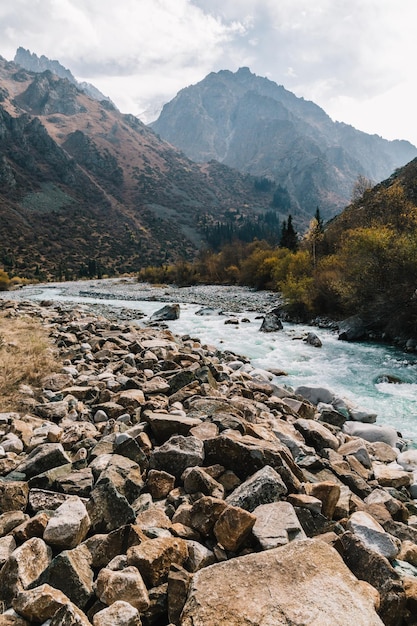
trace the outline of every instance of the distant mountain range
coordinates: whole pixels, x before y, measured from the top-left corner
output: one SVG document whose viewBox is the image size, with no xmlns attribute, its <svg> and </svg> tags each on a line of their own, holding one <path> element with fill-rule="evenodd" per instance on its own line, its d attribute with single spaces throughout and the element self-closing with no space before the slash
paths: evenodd
<svg viewBox="0 0 417 626">
<path fill-rule="evenodd" d="M 156 264 L 193 256 L 204 241 L 204 229 L 207 223 L 225 220 L 230 211 L 244 216 L 263 213 L 269 209 L 270 198 L 254 186 L 254 179 L 217 163 L 206 166 L 196 164 L 161 139 L 133 115 L 123 115 L 106 99 L 93 99 L 74 81 L 56 74 L 60 67 L 52 62 L 53 72 L 49 69 L 36 73 L 0 58 L 0 266 L 19 275 L 59 278 L 93 274 L 99 266 L 101 272 L 132 272 L 150 263 Z M 21 51 L 16 55 L 26 63 L 29 55 Z M 48 62 L 43 60 L 41 66 L 31 55 L 39 71 Z"/>
<path fill-rule="evenodd" d="M 94 99 L 100 101 L 105 100 L 111 102 L 110 98 L 101 93 L 95 86 L 89 83 L 77 81 L 69 69 L 65 68 L 59 61 L 49 59 L 43 55 L 39 56 L 20 46 L 15 53 L 14 62 L 18 65 L 29 71 L 36 73 L 41 73 L 48 70 L 59 77 L 67 80 L 78 87 L 82 91 Z M 114 102 L 112 103 L 115 108 Z"/>
<path fill-rule="evenodd" d="M 121 114 L 110 100 L 92 87 L 79 82 L 59 63 L 18 48 L 14 63 L 0 58 L 0 265 L 13 274 L 59 279 L 108 273 L 137 271 L 140 267 L 190 258 L 212 239 L 218 225 L 231 224 L 252 228 L 250 220 L 275 219 L 276 223 L 292 213 L 297 227 L 306 226 L 319 205 L 323 218 L 331 217 L 346 204 L 359 173 L 377 182 L 417 155 L 417 149 L 406 141 L 390 142 L 331 121 L 323 110 L 244 68 L 235 73 L 224 71 L 211 74 L 199 84 L 181 91 L 150 128 L 134 116 Z"/>
<path fill-rule="evenodd" d="M 298 97 L 270 80 L 255 75 L 244 67 L 234 73 L 226 70 L 210 74 L 200 82 L 181 90 L 174 99 L 164 106 L 160 116 L 151 126 L 161 137 L 184 152 L 190 159 L 202 163 L 214 159 L 242 172 L 269 179 L 285 191 L 284 198 L 287 207 L 299 221 L 312 216 L 318 206 L 326 219 L 332 217 L 349 202 L 355 182 L 360 175 L 376 183 L 390 176 L 394 170 L 417 156 L 417 148 L 407 141 L 388 141 L 376 135 L 369 135 L 343 123 L 335 122 L 316 104 Z"/>
</svg>

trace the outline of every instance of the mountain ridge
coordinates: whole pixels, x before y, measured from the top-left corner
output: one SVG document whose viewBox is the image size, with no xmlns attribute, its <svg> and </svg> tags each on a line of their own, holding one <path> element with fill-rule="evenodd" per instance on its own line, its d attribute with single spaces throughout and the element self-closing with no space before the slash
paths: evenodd
<svg viewBox="0 0 417 626">
<path fill-rule="evenodd" d="M 159 118 L 150 125 L 159 135 L 197 162 L 215 159 L 242 172 L 270 178 L 288 189 L 292 200 L 292 212 L 296 215 L 306 213 L 312 216 L 318 205 L 326 218 L 332 217 L 349 202 L 354 183 L 360 174 L 377 183 L 387 177 L 396 169 L 417 156 L 417 148 L 405 140 L 388 141 L 377 135 L 369 135 L 341 122 L 333 122 L 326 112 L 313 102 L 301 98 L 266 78 L 257 76 L 245 67 L 234 73 L 228 70 L 212 72 L 198 83 L 182 89 L 162 110 Z"/>
<path fill-rule="evenodd" d="M 7 182 L 0 189 L 0 261 L 8 272 L 34 277 L 54 278 L 79 276 L 92 259 L 106 272 L 132 272 L 149 263 L 160 263 L 193 256 L 204 240 L 203 219 L 222 220 L 231 207 L 250 214 L 267 210 L 269 206 L 264 194 L 257 192 L 250 177 L 228 169 L 197 165 L 161 139 L 134 116 L 122 114 L 109 102 L 94 100 L 66 79 L 60 78 L 49 70 L 36 74 L 0 57 L 0 180 Z"/>
</svg>

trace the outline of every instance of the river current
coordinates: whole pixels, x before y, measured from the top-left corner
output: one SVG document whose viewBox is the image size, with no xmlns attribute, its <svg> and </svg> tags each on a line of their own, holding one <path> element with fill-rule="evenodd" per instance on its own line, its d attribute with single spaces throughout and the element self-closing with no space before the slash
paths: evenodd
<svg viewBox="0 0 417 626">
<path fill-rule="evenodd" d="M 204 302 L 214 309 L 210 315 L 199 315 L 202 306 L 197 287 L 193 288 L 194 297 L 189 295 L 185 297 L 200 303 L 184 302 L 184 291 L 171 288 L 166 292 L 149 287 L 132 296 L 132 289 L 118 289 L 108 297 L 102 292 L 95 296 L 80 283 L 63 283 L 36 287 L 26 287 L 18 292 L 18 298 L 83 303 L 88 306 L 110 307 L 115 310 L 129 309 L 135 318 L 134 311 L 140 311 L 145 317 L 138 316 L 138 325 L 145 325 L 151 315 L 168 302 L 180 302 L 180 318 L 166 323 L 174 333 L 198 338 L 204 343 L 248 357 L 254 366 L 265 369 L 283 370 L 287 375 L 274 378 L 274 382 L 294 388 L 300 385 L 322 386 L 332 390 L 335 394 L 352 402 L 359 407 L 377 414 L 377 423 L 393 425 L 407 439 L 417 443 L 417 355 L 407 354 L 384 344 L 360 343 L 348 343 L 337 340 L 337 334 L 329 330 L 285 323 L 283 330 L 272 333 L 260 333 L 261 316 L 268 304 L 268 295 L 259 295 L 259 307 L 256 306 L 257 295 L 250 291 L 251 298 L 245 298 L 249 291 L 242 288 L 233 288 L 227 299 L 227 288 L 206 287 Z M 312 347 L 303 340 L 309 331 L 314 331 L 322 341 L 322 348 Z M 387 382 L 391 376 L 403 382 L 397 383 Z M 232 318 L 239 320 L 238 324 L 224 323 Z M 232 306 L 234 297 L 238 299 L 240 306 Z M 241 305 L 246 302 L 250 307 L 248 311 Z M 10 292 L 7 297 L 14 298 L 14 292 Z M 95 281 L 95 285 L 100 289 L 100 281 Z"/>
</svg>

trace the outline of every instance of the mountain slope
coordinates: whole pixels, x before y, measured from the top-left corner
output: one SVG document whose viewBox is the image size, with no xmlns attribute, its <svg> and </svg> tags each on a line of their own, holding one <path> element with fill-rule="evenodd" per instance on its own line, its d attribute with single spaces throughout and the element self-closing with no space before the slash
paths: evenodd
<svg viewBox="0 0 417 626">
<path fill-rule="evenodd" d="M 33 73 L 0 58 L 0 263 L 9 271 L 28 276 L 62 277 L 80 275 L 89 267 L 101 266 L 104 271 L 135 271 L 146 264 L 192 256 L 204 240 L 202 223 L 223 219 L 232 207 L 243 215 L 267 211 L 269 199 L 255 188 L 253 179 L 225 167 L 197 165 L 159 138 L 134 116 L 121 114 L 110 102 L 93 100 L 70 81 L 60 78 L 51 72 Z"/>
<path fill-rule="evenodd" d="M 227 165 L 252 174 L 269 178 L 287 189 L 291 197 L 293 214 L 312 216 L 318 205 L 325 218 L 333 216 L 349 201 L 354 183 L 360 174 L 378 183 L 417 155 L 417 149 L 407 141 L 387 141 L 376 135 L 369 135 L 342 123 L 336 123 L 317 105 L 298 97 L 270 80 L 253 75 L 248 68 L 241 68 L 235 73 L 224 71 L 210 74 L 199 83 L 181 90 L 173 100 L 165 105 L 158 119 L 150 125 L 160 136 L 182 150 L 190 158 L 198 162 L 216 159 Z"/>
</svg>

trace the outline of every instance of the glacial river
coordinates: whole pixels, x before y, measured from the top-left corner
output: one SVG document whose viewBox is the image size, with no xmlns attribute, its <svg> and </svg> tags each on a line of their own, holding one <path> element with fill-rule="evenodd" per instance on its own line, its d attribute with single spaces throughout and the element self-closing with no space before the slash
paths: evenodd
<svg viewBox="0 0 417 626">
<path fill-rule="evenodd" d="M 266 369 L 273 368 L 285 371 L 287 375 L 274 378 L 274 382 L 294 388 L 300 385 L 307 385 L 327 387 L 337 395 L 347 399 L 359 407 L 378 414 L 377 423 L 390 424 L 400 431 L 403 437 L 417 442 L 417 355 L 406 354 L 390 346 L 370 343 L 349 343 L 338 341 L 336 334 L 332 331 L 284 323 L 284 330 L 273 333 L 263 333 L 259 331 L 261 323 L 260 314 L 252 304 L 251 309 L 233 313 L 218 305 L 216 298 L 216 288 L 212 287 L 212 296 L 210 303 L 214 310 L 211 315 L 201 315 L 195 314 L 202 308 L 201 304 L 181 302 L 180 319 L 166 323 L 174 333 L 181 335 L 187 334 L 200 339 L 204 343 L 248 357 L 254 366 Z M 86 289 L 70 293 L 65 282 L 63 286 L 27 287 L 19 292 L 19 298 L 55 300 L 64 303 L 74 302 L 134 311 L 139 311 L 146 316 L 138 320 L 138 325 L 144 325 L 152 314 L 167 303 L 167 299 L 161 300 L 125 299 L 125 295 L 114 293 L 108 300 L 102 293 L 99 299 L 82 295 Z M 317 348 L 309 345 L 302 339 L 310 331 L 314 331 L 322 341 L 322 348 Z M 394 376 L 401 380 L 401 385 L 383 381 L 385 376 Z M 149 287 L 146 297 L 156 298 L 161 291 L 155 290 L 155 295 Z M 239 324 L 224 324 L 232 316 L 239 320 Z M 171 302 L 176 302 L 175 293 L 170 288 Z M 241 294 L 246 293 L 242 287 Z"/>
</svg>

